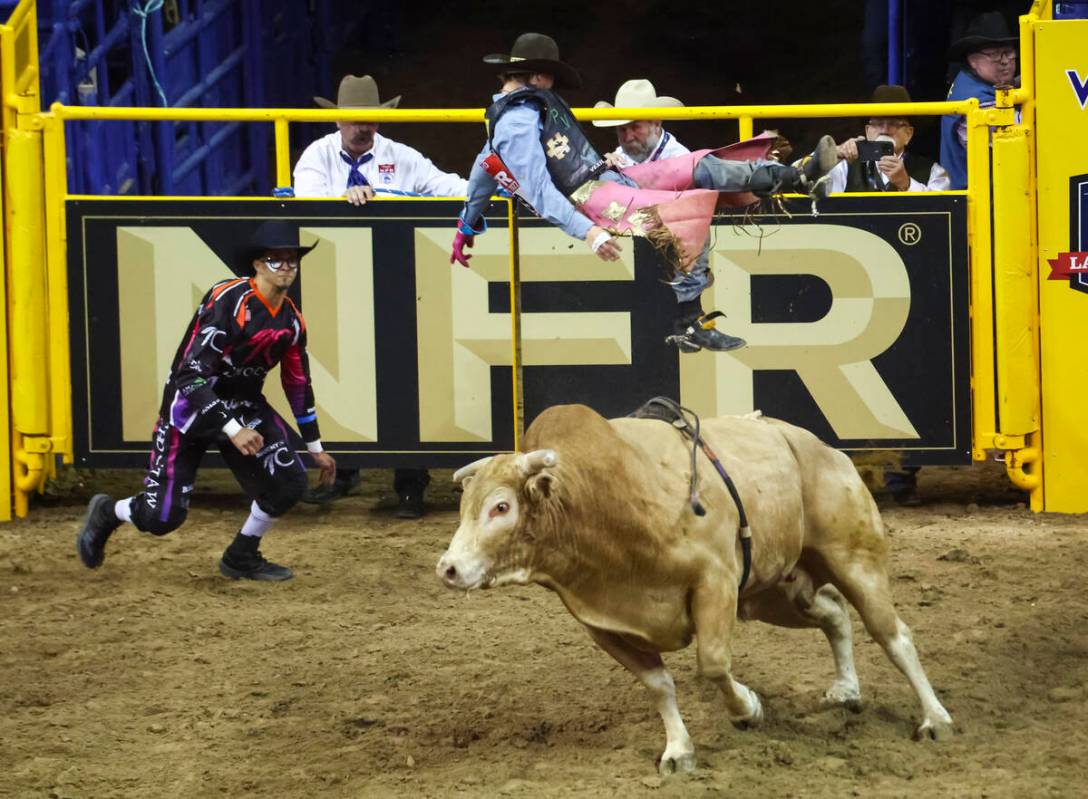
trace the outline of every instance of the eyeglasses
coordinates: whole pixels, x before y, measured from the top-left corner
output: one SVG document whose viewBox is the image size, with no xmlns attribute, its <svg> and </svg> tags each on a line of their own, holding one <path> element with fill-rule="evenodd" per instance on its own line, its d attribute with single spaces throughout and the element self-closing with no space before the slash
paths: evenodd
<svg viewBox="0 0 1088 799">
<path fill-rule="evenodd" d="M 978 54 L 983 56 L 992 62 L 997 63 L 1004 61 L 1014 61 L 1017 57 L 1017 53 L 1015 49 L 1011 48 L 1004 49 L 978 50 Z"/>
<path fill-rule="evenodd" d="M 265 257 L 261 259 L 272 272 L 277 272 L 285 268 L 292 271 L 298 270 L 301 261 L 298 257 L 287 259 L 278 259 L 270 257 Z"/>
<path fill-rule="evenodd" d="M 901 128 L 910 126 L 910 122 L 905 120 L 885 119 L 871 119 L 867 122 L 867 126 L 876 129 L 884 129 L 897 130 Z"/>
</svg>

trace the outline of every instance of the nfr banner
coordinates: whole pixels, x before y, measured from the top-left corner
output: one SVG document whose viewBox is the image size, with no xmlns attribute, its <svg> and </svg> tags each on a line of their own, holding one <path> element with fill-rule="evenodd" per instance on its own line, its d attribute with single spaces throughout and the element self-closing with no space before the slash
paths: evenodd
<svg viewBox="0 0 1088 799">
<path fill-rule="evenodd" d="M 724 329 L 750 343 L 738 352 L 680 355 L 666 343 L 677 305 L 653 250 L 641 240 L 624 240 L 624 257 L 608 264 L 540 219 L 519 219 L 517 279 L 512 291 L 510 205 L 494 203 L 487 235 L 477 236 L 471 270 L 448 264 L 456 202 L 388 199 L 357 208 L 336 201 L 82 200 L 68 202 L 76 460 L 91 465 L 143 465 L 168 366 L 197 302 L 212 282 L 244 271 L 237 252 L 260 221 L 273 215 L 298 219 L 305 240 L 319 243 L 303 264 L 295 296 L 306 317 L 322 438 L 341 463 L 365 466 L 448 466 L 514 447 L 515 431 L 553 403 L 583 402 L 610 416 L 626 414 L 652 395 L 672 395 L 705 416 L 758 410 L 806 426 L 834 445 L 850 451 L 885 451 L 909 464 L 970 461 L 965 222 L 963 196 L 901 196 L 831 199 L 819 215 L 718 219 L 709 246 L 715 283 L 704 295 L 704 308 L 725 310 Z M 266 395 L 284 409 L 275 373 L 266 381 Z M 519 341 L 512 340 L 511 300 L 520 310 Z"/>
</svg>

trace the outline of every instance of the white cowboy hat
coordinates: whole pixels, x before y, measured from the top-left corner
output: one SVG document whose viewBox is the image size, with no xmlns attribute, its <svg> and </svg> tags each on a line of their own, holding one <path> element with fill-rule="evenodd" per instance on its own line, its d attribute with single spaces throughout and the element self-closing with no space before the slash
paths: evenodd
<svg viewBox="0 0 1088 799">
<path fill-rule="evenodd" d="M 606 101 L 599 101 L 595 104 L 594 108 L 638 108 L 661 107 L 680 107 L 684 104 L 678 99 L 667 96 L 658 97 L 652 83 L 645 79 L 635 79 L 624 82 L 617 91 L 614 105 Z M 633 120 L 594 120 L 592 124 L 597 127 L 614 127 L 629 124 Z"/>
</svg>

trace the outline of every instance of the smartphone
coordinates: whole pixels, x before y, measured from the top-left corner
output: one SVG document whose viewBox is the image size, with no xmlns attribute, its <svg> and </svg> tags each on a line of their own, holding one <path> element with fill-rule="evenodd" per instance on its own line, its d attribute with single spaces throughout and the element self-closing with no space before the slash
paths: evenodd
<svg viewBox="0 0 1088 799">
<path fill-rule="evenodd" d="M 890 156 L 894 154 L 894 146 L 892 142 L 886 141 L 874 141 L 862 140 L 857 142 L 857 147 L 859 160 L 865 162 L 873 162 L 878 161 L 885 156 Z"/>
</svg>

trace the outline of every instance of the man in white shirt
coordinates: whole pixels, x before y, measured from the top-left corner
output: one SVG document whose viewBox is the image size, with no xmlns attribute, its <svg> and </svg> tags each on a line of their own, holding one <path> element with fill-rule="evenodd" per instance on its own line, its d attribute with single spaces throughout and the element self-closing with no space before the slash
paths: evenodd
<svg viewBox="0 0 1088 799">
<path fill-rule="evenodd" d="M 377 192 L 387 191 L 432 196 L 464 196 L 467 184 L 459 175 L 442 171 L 415 149 L 382 136 L 378 132 L 379 124 L 372 122 L 337 122 L 338 130 L 311 143 L 299 159 L 294 170 L 294 195 L 301 197 L 344 197 L 354 205 L 362 205 Z M 320 97 L 313 98 L 321 107 L 350 109 L 371 108 L 395 108 L 399 103 L 399 96 L 383 103 L 379 101 L 378 89 L 372 77 L 347 75 L 341 82 L 336 103 Z"/>
<path fill-rule="evenodd" d="M 942 191 L 951 189 L 949 173 L 938 163 L 919 155 L 906 152 L 915 130 L 906 117 L 872 117 L 866 123 L 864 136 L 848 139 L 837 147 L 841 160 L 828 174 L 829 193 L 872 191 L 905 191 L 909 192 Z M 905 87 L 897 85 L 882 85 L 875 89 L 870 101 L 874 103 L 910 103 L 911 99 Z M 859 159 L 858 141 L 887 141 L 892 143 L 893 153 L 873 162 Z"/>
<path fill-rule="evenodd" d="M 378 193 L 464 197 L 466 193 L 467 181 L 456 174 L 443 172 L 417 150 L 380 135 L 375 122 L 337 122 L 337 130 L 311 143 L 299 159 L 294 170 L 294 190 L 297 197 L 342 197 L 355 206 L 363 205 Z M 314 102 L 325 108 L 353 109 L 368 108 L 395 108 L 401 100 L 399 96 L 385 102 L 380 102 L 377 84 L 372 77 L 347 75 L 340 83 L 336 103 L 316 96 Z M 423 493 L 430 479 L 425 469 L 396 469 L 393 486 L 398 498 L 397 515 L 402 518 L 420 518 L 424 513 Z M 321 486 L 309 492 L 303 499 L 313 503 L 328 502 L 346 495 L 359 483 L 360 475 L 358 469 L 338 469 L 335 482 L 330 486 Z"/>
<path fill-rule="evenodd" d="M 609 162 L 616 167 L 626 167 L 641 163 L 688 154 L 690 150 L 664 129 L 661 120 L 594 120 L 593 125 L 600 128 L 615 127 L 619 146 L 610 155 Z M 655 88 L 651 82 L 645 79 L 632 79 L 623 83 L 617 91 L 614 104 L 606 101 L 597 101 L 595 108 L 635 108 L 680 107 L 684 104 L 678 99 L 667 96 L 657 96 Z"/>
</svg>

